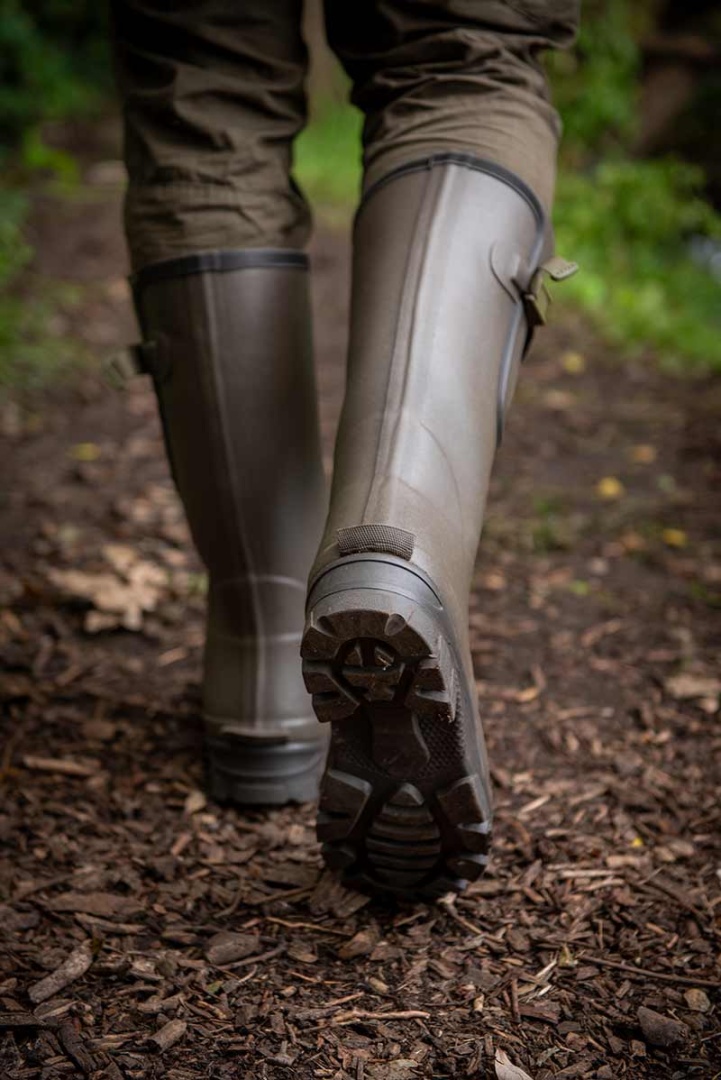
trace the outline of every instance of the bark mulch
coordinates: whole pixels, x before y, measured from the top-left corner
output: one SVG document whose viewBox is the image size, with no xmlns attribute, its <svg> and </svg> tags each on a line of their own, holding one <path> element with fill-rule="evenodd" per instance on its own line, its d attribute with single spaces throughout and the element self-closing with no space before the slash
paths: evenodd
<svg viewBox="0 0 721 1080">
<path fill-rule="evenodd" d="M 204 582 L 168 477 L 150 389 L 141 383 L 112 392 L 93 371 L 0 405 L 3 511 L 0 526 L 0 786 L 0 1075 L 4 1078 L 307 1078 L 395 1080 L 434 1077 L 632 1080 L 721 1076 L 721 870 L 719 606 L 721 602 L 720 383 L 664 376 L 649 359 L 622 362 L 578 324 L 564 321 L 540 338 L 524 374 L 496 472 L 471 609 L 476 671 L 494 771 L 497 810 L 494 854 L 488 875 L 464 894 L 431 904 L 382 904 L 345 889 L 320 866 L 311 807 L 251 814 L 213 805 L 204 797 L 197 710 Z M 40 201 L 35 218 L 40 271 L 81 281 L 82 305 L 58 317 L 57 332 L 100 346 L 127 335 L 130 322 L 113 168 L 95 168 L 88 198 L 71 204 Z M 315 247 L 317 334 L 324 430 L 328 452 L 343 385 L 342 355 L 347 288 L 347 239 L 323 233 Z"/>
</svg>

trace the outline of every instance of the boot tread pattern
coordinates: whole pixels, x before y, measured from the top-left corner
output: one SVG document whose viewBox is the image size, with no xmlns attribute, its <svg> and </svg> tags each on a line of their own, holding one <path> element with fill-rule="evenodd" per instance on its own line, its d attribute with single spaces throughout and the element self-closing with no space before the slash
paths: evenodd
<svg viewBox="0 0 721 1080">
<path fill-rule="evenodd" d="M 302 647 L 304 679 L 319 720 L 331 723 L 331 744 L 328 767 L 322 782 L 317 831 L 327 865 L 343 872 L 348 883 L 380 890 L 434 897 L 480 877 L 486 865 L 490 834 L 487 805 L 481 778 L 470 770 L 459 737 L 459 695 L 457 669 L 442 633 L 429 633 L 430 621 L 419 619 L 411 603 L 385 593 L 374 609 L 326 604 L 327 614 L 311 613 Z"/>
</svg>

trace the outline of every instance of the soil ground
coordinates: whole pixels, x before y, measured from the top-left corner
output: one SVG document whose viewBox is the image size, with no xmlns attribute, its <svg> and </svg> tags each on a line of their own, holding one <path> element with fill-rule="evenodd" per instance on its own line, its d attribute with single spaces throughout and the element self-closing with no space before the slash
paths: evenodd
<svg viewBox="0 0 721 1080">
<path fill-rule="evenodd" d="M 95 369 L 0 403 L 3 479 L 0 530 L 0 634 L 2 733 L 0 828 L 0 1076 L 10 1079 L 67 1077 L 362 1078 L 679 1078 L 721 1076 L 721 870 L 719 606 L 721 602 L 721 387 L 718 381 L 670 378 L 648 358 L 623 362 L 576 321 L 563 321 L 540 336 L 525 369 L 496 471 L 471 604 L 474 656 L 495 781 L 496 825 L 493 861 L 483 882 L 435 904 L 382 904 L 344 889 L 321 867 L 310 806 L 267 813 L 238 811 L 205 801 L 197 710 L 203 603 L 202 579 L 166 468 L 151 390 L 140 380 L 121 392 L 108 389 Z M 32 224 L 39 274 L 79 284 L 81 303 L 55 317 L 53 332 L 97 349 L 132 337 L 116 165 L 95 161 L 73 200 L 39 197 Z M 314 248 L 317 354 L 328 465 L 341 396 L 348 285 L 348 236 L 320 229 Z"/>
</svg>

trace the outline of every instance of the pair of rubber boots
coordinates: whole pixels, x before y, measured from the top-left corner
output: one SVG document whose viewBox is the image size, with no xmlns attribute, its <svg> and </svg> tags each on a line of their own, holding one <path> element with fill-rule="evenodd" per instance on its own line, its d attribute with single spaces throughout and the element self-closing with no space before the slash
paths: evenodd
<svg viewBox="0 0 721 1080">
<path fill-rule="evenodd" d="M 533 323 L 540 320 L 544 276 L 564 273 L 547 255 L 550 237 L 539 202 L 520 180 L 494 166 L 459 155 L 444 155 L 399 169 L 366 194 L 355 223 L 351 335 L 346 395 L 337 442 L 329 511 L 322 465 L 312 358 L 306 255 L 297 251 L 256 249 L 221 251 L 170 260 L 144 269 L 133 282 L 143 334 L 142 363 L 154 379 L 172 471 L 197 547 L 210 575 L 203 695 L 209 791 L 218 801 L 269 805 L 315 798 L 321 773 L 318 832 L 327 864 L 343 870 L 348 881 L 378 889 L 435 896 L 480 876 L 487 859 L 491 817 L 488 769 L 477 706 L 467 624 L 468 599 L 492 461 L 521 358 Z"/>
</svg>

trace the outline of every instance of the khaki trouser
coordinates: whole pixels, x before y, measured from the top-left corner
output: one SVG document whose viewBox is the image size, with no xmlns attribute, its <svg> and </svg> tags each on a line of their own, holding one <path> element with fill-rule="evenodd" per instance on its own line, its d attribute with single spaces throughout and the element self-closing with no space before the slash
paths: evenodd
<svg viewBox="0 0 721 1080">
<path fill-rule="evenodd" d="M 124 108 L 129 187 L 126 206 L 126 226 L 134 269 L 165 259 L 208 250 L 250 247 L 302 248 L 311 225 L 308 207 L 291 174 L 293 140 L 305 124 L 307 52 L 301 33 L 302 0 L 113 0 L 113 19 L 118 73 Z M 442 152 L 463 151 L 510 169 L 529 185 L 548 209 L 552 201 L 559 122 L 551 103 L 539 58 L 542 50 L 571 43 L 579 16 L 577 0 L 324 0 L 327 38 L 353 82 L 352 100 L 364 113 L 363 151 L 365 188 L 399 166 Z"/>
</svg>

